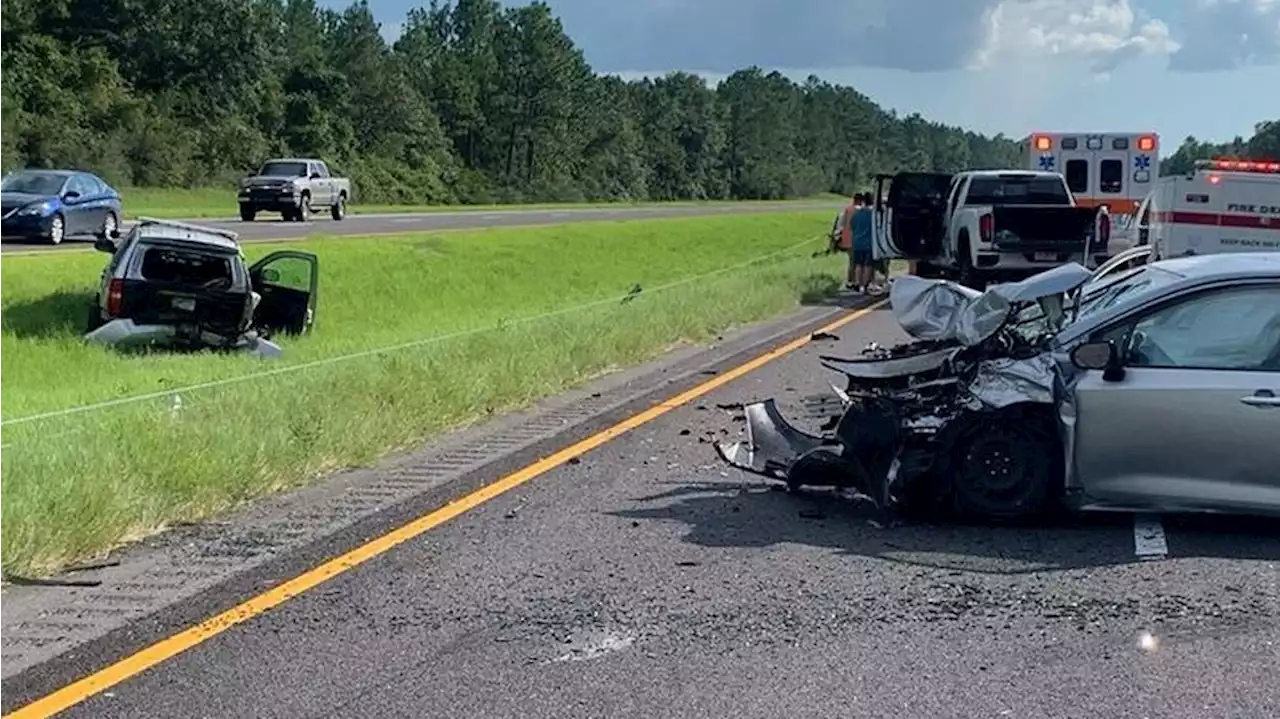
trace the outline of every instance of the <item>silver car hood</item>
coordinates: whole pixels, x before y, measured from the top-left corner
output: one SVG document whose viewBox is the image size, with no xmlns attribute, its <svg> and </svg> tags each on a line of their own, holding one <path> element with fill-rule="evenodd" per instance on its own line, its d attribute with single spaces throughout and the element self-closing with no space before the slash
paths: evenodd
<svg viewBox="0 0 1280 719">
<path fill-rule="evenodd" d="M 896 319 L 904 331 L 920 340 L 957 341 L 966 346 L 976 345 L 991 336 L 1009 321 L 1020 306 L 1046 298 L 1065 295 L 1089 281 L 1093 273 L 1078 263 L 1068 263 L 1018 282 L 993 285 L 983 293 L 947 280 L 937 280 L 906 276 L 895 279 L 890 290 L 890 304 Z"/>
</svg>

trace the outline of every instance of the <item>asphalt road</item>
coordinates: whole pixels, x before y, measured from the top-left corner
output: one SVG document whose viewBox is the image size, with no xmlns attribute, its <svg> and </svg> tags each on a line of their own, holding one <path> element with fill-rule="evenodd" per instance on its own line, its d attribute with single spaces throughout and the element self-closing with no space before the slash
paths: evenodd
<svg viewBox="0 0 1280 719">
<path fill-rule="evenodd" d="M 311 235 L 355 235 L 405 233 L 449 229 L 558 224 L 571 222 L 758 213 L 793 209 L 799 211 L 838 207 L 830 202 L 792 202 L 788 203 L 755 203 L 667 206 L 539 209 L 484 210 L 423 213 L 374 214 L 351 214 L 340 222 L 318 215 L 306 224 L 287 222 L 274 218 L 245 222 L 235 219 L 194 219 L 185 221 L 234 231 L 246 242 L 270 240 L 295 239 Z M 0 252 L 62 251 L 92 244 L 92 237 L 68 238 L 59 246 L 45 246 L 34 243 L 4 242 Z M 132 225 L 126 222 L 122 229 L 126 230 Z"/>
<path fill-rule="evenodd" d="M 1136 558 L 1133 519 L 1123 514 L 1034 529 L 913 525 L 879 529 L 863 506 L 821 494 L 789 495 L 718 464 L 707 438 L 738 435 L 743 424 L 717 405 L 778 395 L 791 417 L 806 418 L 806 398 L 823 393 L 832 376 L 815 365 L 818 353 L 854 353 L 868 341 L 891 342 L 897 334 L 886 311 L 841 328 L 841 340 L 814 343 L 581 457 L 313 590 L 228 631 L 70 710 L 77 717 L 779 717 L 1260 717 L 1280 715 L 1280 533 L 1266 524 L 1236 520 L 1164 520 L 1169 556 L 1150 562 Z"/>
</svg>

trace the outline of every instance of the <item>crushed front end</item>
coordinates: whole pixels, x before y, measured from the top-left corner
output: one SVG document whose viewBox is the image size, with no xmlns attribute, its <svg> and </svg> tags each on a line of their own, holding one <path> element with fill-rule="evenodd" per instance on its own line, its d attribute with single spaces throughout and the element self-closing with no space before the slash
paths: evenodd
<svg viewBox="0 0 1280 719">
<path fill-rule="evenodd" d="M 820 357 L 823 366 L 846 375 L 847 387 L 837 391 L 843 409 L 817 434 L 807 433 L 786 422 L 773 399 L 746 405 L 746 441 L 716 444 L 717 455 L 733 467 L 785 482 L 792 490 L 804 486 L 852 489 L 882 508 L 957 505 L 992 518 L 1029 513 L 1046 501 L 1060 453 L 1055 413 L 1056 367 L 1045 347 L 1065 291 L 1082 283 L 1088 272 L 1075 264 L 1041 275 L 1038 286 L 1029 286 L 1035 278 L 978 293 L 946 281 L 903 277 L 894 283 L 890 299 L 899 325 L 916 339 L 887 349 L 872 345 L 856 358 Z M 1024 321 L 1032 305 L 1040 307 L 1033 322 Z"/>
</svg>

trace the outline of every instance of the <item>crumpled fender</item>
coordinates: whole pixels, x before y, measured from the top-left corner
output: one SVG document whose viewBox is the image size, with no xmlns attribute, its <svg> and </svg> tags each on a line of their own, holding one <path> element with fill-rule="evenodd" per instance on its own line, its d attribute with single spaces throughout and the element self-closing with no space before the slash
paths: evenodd
<svg viewBox="0 0 1280 719">
<path fill-rule="evenodd" d="M 769 399 L 745 406 L 747 440 L 739 442 L 718 442 L 713 446 L 721 459 L 732 466 L 752 473 L 787 482 L 789 487 L 810 486 L 866 487 L 866 472 L 857 461 L 845 456 L 838 441 L 806 433 L 789 424 L 778 410 L 775 400 Z"/>
</svg>

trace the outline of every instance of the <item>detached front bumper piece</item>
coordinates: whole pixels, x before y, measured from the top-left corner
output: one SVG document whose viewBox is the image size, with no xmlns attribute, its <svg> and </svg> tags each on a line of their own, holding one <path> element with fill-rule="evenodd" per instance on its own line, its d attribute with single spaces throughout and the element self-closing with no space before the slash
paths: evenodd
<svg viewBox="0 0 1280 719">
<path fill-rule="evenodd" d="M 841 444 L 835 439 L 808 434 L 790 425 L 780 413 L 773 398 L 744 406 L 747 441 L 728 443 L 718 442 L 714 445 L 717 453 L 725 462 L 739 469 L 784 482 L 793 490 L 803 486 L 852 487 L 861 489 L 867 486 L 866 473 L 861 464 L 844 457 Z"/>
</svg>

